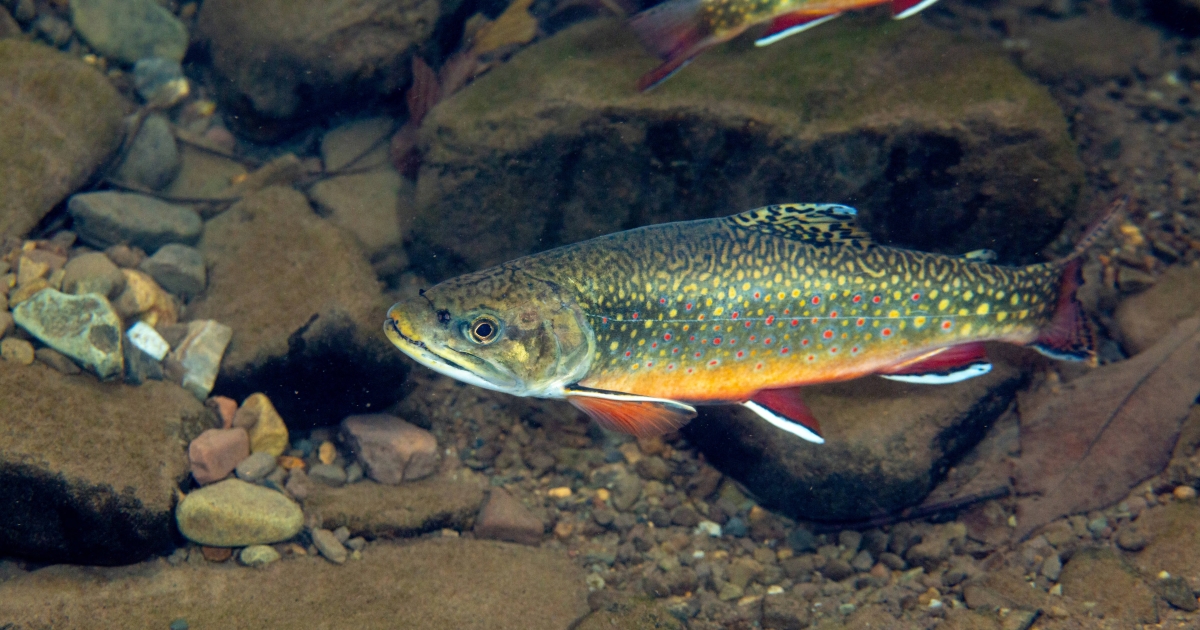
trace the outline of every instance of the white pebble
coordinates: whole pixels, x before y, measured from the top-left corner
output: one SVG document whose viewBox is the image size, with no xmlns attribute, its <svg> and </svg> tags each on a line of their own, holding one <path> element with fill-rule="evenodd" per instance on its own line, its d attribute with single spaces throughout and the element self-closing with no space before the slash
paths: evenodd
<svg viewBox="0 0 1200 630">
<path fill-rule="evenodd" d="M 712 537 L 720 537 L 722 534 L 722 529 L 720 525 L 710 520 L 703 520 L 697 524 L 693 532 L 694 535 L 699 535 L 706 534 Z"/>
<path fill-rule="evenodd" d="M 154 328 L 143 322 L 139 321 L 129 328 L 127 335 L 130 341 L 138 348 L 156 360 L 161 361 L 170 350 L 170 346 L 165 340 Z"/>
</svg>

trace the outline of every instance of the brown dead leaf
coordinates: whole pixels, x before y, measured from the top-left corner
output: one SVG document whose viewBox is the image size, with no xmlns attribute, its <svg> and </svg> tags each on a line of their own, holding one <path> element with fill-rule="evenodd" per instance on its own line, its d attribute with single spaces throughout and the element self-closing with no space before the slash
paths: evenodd
<svg viewBox="0 0 1200 630">
<path fill-rule="evenodd" d="M 1020 401 L 1020 433 L 1021 455 L 1014 466 L 1014 483 L 1019 497 L 1017 539 L 1024 538 L 1037 528 L 1061 516 L 1098 509 L 1124 498 L 1137 484 L 1162 470 L 1169 460 L 1183 422 L 1200 391 L 1200 317 L 1181 321 L 1169 334 L 1147 350 L 1126 361 L 1102 367 L 1063 386 L 1058 394 L 1042 391 Z"/>
<path fill-rule="evenodd" d="M 533 40 L 539 30 L 537 20 L 527 11 L 532 4 L 532 0 L 514 0 L 495 21 L 481 27 L 476 35 L 470 52 L 477 56 L 498 50 L 505 47 L 525 44 Z"/>
</svg>

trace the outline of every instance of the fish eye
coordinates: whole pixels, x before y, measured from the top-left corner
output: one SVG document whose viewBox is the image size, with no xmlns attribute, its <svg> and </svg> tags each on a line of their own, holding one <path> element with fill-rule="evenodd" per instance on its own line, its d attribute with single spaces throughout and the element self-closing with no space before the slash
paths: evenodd
<svg viewBox="0 0 1200 630">
<path fill-rule="evenodd" d="M 469 329 L 469 336 L 472 341 L 481 345 L 488 344 L 495 340 L 498 336 L 500 328 L 499 323 L 493 318 L 489 316 L 480 316 L 471 323 Z"/>
</svg>

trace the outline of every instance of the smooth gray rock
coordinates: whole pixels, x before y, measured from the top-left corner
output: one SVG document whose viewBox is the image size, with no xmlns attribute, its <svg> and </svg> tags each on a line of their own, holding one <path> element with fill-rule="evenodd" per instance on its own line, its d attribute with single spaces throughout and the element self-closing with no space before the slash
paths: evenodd
<svg viewBox="0 0 1200 630">
<path fill-rule="evenodd" d="M 172 352 L 171 357 L 180 362 L 185 372 L 182 385 L 203 401 L 212 390 L 224 352 L 232 336 L 232 329 L 213 320 L 196 320 L 188 323 L 188 334 Z"/>
<path fill-rule="evenodd" d="M 298 505 L 281 493 L 237 479 L 231 478 L 203 487 L 188 494 L 180 501 L 176 511 L 176 519 L 181 533 L 191 541 L 204 545 L 222 547 L 247 546 L 257 544 L 268 544 L 290 539 L 300 531 L 303 523 L 303 513 Z"/>
<path fill-rule="evenodd" d="M 268 452 L 263 451 L 259 451 L 242 460 L 235 468 L 235 472 L 238 478 L 248 481 L 254 482 L 264 478 L 276 468 L 276 458 Z"/>
<path fill-rule="evenodd" d="M 72 296 L 53 289 L 45 289 L 19 304 L 12 312 L 16 324 L 52 348 L 72 358 L 102 378 L 111 378 L 121 374 L 124 366 L 122 351 L 122 322 L 106 299 L 94 294 Z"/>
<path fill-rule="evenodd" d="M 195 296 L 205 289 L 207 280 L 206 270 L 202 254 L 193 247 L 172 243 L 162 247 L 152 256 L 148 258 L 139 265 L 139 269 L 152 277 L 167 291 L 180 296 Z"/>
<path fill-rule="evenodd" d="M 152 0 L 70 0 L 71 18 L 76 30 L 97 52 L 130 64 L 147 57 L 161 57 L 177 61 L 182 60 L 188 46 L 189 36 L 186 27 L 168 10 Z"/>
<path fill-rule="evenodd" d="M 161 190 L 170 184 L 179 173 L 181 166 L 181 160 L 174 136 L 167 118 L 161 114 L 152 114 L 144 120 L 123 162 L 116 170 L 116 178 L 123 182 L 137 184 L 155 190 Z"/>
<path fill-rule="evenodd" d="M 332 532 L 326 529 L 314 529 L 312 532 L 313 543 L 321 554 L 335 564 L 341 564 L 346 561 L 348 554 L 347 550 Z"/>
<path fill-rule="evenodd" d="M 63 292 L 77 295 L 93 293 L 107 297 L 116 296 L 125 286 L 125 279 L 118 266 L 105 254 L 97 252 L 88 252 L 70 259 L 65 265 L 62 286 Z"/>
<path fill-rule="evenodd" d="M 159 57 L 141 58 L 134 66 L 133 73 L 135 88 L 144 101 L 154 101 L 159 92 L 174 82 L 186 80 L 181 65 L 178 60 L 168 59 Z"/>
<path fill-rule="evenodd" d="M 243 565 L 256 568 L 260 568 L 278 560 L 282 557 L 273 547 L 266 545 L 251 545 L 243 549 L 239 552 L 238 559 Z"/>
<path fill-rule="evenodd" d="M 74 219 L 74 229 L 83 242 L 101 249 L 123 243 L 137 246 L 148 252 L 152 252 L 169 243 L 195 244 L 201 235 L 203 224 L 198 214 L 188 207 L 170 204 L 151 197 L 137 194 L 106 191 L 74 195 L 68 202 L 68 211 Z"/>
<path fill-rule="evenodd" d="M 339 487 L 346 484 L 347 480 L 347 475 L 345 470 L 339 466 L 331 464 L 314 464 L 308 472 L 308 477 L 313 480 L 332 487 Z"/>
</svg>

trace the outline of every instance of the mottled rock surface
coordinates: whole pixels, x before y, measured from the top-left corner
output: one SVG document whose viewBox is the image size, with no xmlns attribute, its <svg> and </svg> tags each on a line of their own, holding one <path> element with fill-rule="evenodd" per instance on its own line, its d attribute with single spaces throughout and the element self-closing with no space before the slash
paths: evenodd
<svg viewBox="0 0 1200 630">
<path fill-rule="evenodd" d="M 90 369 L 103 379 L 113 378 L 120 375 L 124 367 L 122 344 L 121 320 L 105 298 L 96 294 L 70 295 L 51 289 L 46 289 L 18 305 L 13 311 L 14 322 L 46 344 Z"/>
<path fill-rule="evenodd" d="M 126 105 L 104 75 L 92 67 L 43 45 L 16 39 L 0 40 L 0 124 L 0 199 L 0 237 L 23 235 L 59 202 L 86 181 L 97 167 L 117 148 L 121 138 L 121 116 Z"/>
<path fill-rule="evenodd" d="M 303 513 L 297 504 L 280 492 L 237 479 L 231 478 L 193 491 L 184 497 L 177 506 L 175 514 L 180 533 L 190 540 L 203 545 L 225 547 L 236 547 L 277 542 L 291 538 L 299 532 L 303 524 Z"/>
<path fill-rule="evenodd" d="M 230 326 L 235 332 L 221 364 L 220 392 L 239 400 L 254 392 L 265 392 L 282 415 L 296 426 L 338 423 L 347 414 L 381 408 L 393 402 L 408 365 L 383 335 L 381 326 L 388 303 L 358 245 L 350 235 L 318 217 L 301 194 L 289 188 L 270 187 L 252 195 L 207 223 L 199 248 L 212 265 L 208 272 L 208 289 L 188 309 L 194 318 L 211 318 Z"/>
<path fill-rule="evenodd" d="M 82 618 L 92 627 L 168 628 L 173 620 L 184 618 L 191 627 L 311 628 L 315 620 L 336 619 L 339 626 L 369 629 L 405 627 L 401 620 L 415 620 L 410 627 L 468 630 L 561 630 L 588 611 L 583 571 L 561 551 L 535 549 L 502 543 L 456 539 L 434 539 L 406 545 L 374 544 L 350 570 L 335 570 L 322 558 L 308 557 L 273 563 L 258 571 L 232 566 L 225 570 L 187 564 L 176 567 L 160 564 L 136 570 L 46 569 L 0 583 L 0 618 L 22 627 L 68 627 Z"/>
<path fill-rule="evenodd" d="M 398 90 L 409 82 L 411 55 L 432 33 L 440 12 L 437 0 L 405 0 L 398 2 L 379 0 L 300 1 L 280 0 L 217 0 L 203 4 L 198 17 L 198 37 L 209 45 L 215 70 L 222 76 L 223 99 L 251 120 L 237 120 L 249 133 L 265 138 L 276 134 L 300 114 L 333 107 L 349 97 L 369 98 Z M 246 124 L 261 119 L 262 125 Z"/>
<path fill-rule="evenodd" d="M 172 509 L 176 487 L 188 472 L 182 436 L 193 426 L 206 423 L 207 414 L 200 402 L 178 386 L 153 381 L 138 387 L 98 382 L 94 378 L 65 376 L 44 365 L 20 366 L 0 361 L 0 467 L 0 546 L 7 554 L 47 562 L 114 564 L 133 562 L 170 548 L 174 543 Z"/>
<path fill-rule="evenodd" d="M 701 415 L 684 428 L 684 434 L 699 447 L 716 467 L 742 482 L 770 508 L 804 519 L 837 521 L 865 519 L 917 504 L 929 493 L 948 467 L 984 436 L 988 426 L 1006 409 L 1022 379 L 1017 369 L 998 361 L 990 374 L 951 385 L 908 384 L 871 377 L 838 384 L 805 388 L 804 399 L 823 428 L 826 444 L 814 445 L 770 426 L 751 413 L 730 406 L 701 411 Z"/>
<path fill-rule="evenodd" d="M 1031 257 L 1054 236 L 1074 211 L 1083 173 L 1062 114 L 1046 90 L 1027 78 L 1001 53 L 913 20 L 898 22 L 849 15 L 812 32 L 760 50 L 727 45 L 711 50 L 652 93 L 640 94 L 633 88 L 638 75 L 655 64 L 620 22 L 594 21 L 573 26 L 525 50 L 435 108 L 420 129 L 425 161 L 418 184 L 413 257 L 432 278 L 493 264 L 535 251 L 649 223 L 727 215 L 770 203 L 801 201 L 841 202 L 858 207 L 865 226 L 884 242 L 947 253 L 990 247 L 1005 261 Z"/>
<path fill-rule="evenodd" d="M 451 475 L 441 475 L 398 486 L 391 486 L 365 481 L 337 488 L 315 485 L 305 503 L 306 511 L 316 515 L 319 523 L 326 528 L 348 527 L 353 535 L 365 535 L 369 537 L 408 537 L 444 528 L 463 530 L 469 528 L 483 501 L 483 491 L 478 482 Z"/>
</svg>

